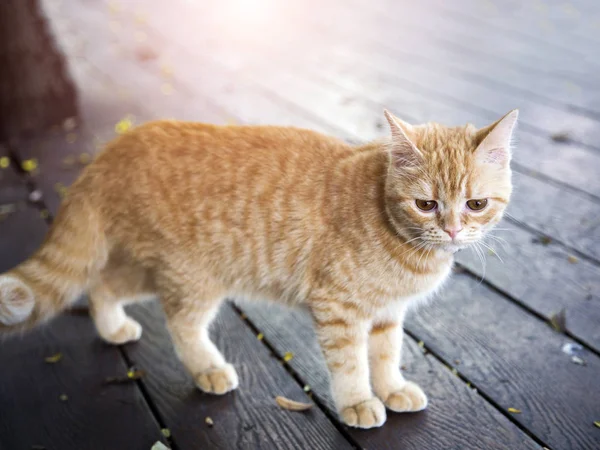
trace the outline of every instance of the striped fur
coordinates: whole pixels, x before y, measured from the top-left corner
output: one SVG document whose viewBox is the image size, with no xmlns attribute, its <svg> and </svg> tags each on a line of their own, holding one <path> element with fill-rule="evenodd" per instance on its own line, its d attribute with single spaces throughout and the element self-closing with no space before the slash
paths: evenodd
<svg viewBox="0 0 600 450">
<path fill-rule="evenodd" d="M 392 139 L 355 147 L 312 131 L 279 127 L 221 126 L 170 121 L 150 122 L 112 141 L 72 186 L 45 243 L 29 260 L 0 277 L 0 331 L 24 330 L 58 313 L 84 292 L 89 292 L 91 311 L 100 336 L 108 342 L 123 343 L 141 338 L 141 326 L 125 314 L 124 304 L 158 297 L 163 305 L 176 351 L 202 391 L 220 394 L 238 387 L 237 375 L 208 337 L 208 327 L 225 297 L 269 298 L 291 305 L 304 304 L 310 309 L 318 338 L 331 373 L 333 397 L 345 423 L 366 429 L 384 423 L 387 408 L 398 411 L 415 411 L 425 408 L 427 399 L 418 386 L 405 381 L 399 371 L 402 322 L 408 305 L 437 291 L 449 274 L 456 248 L 475 242 L 500 218 L 511 193 L 508 144 L 516 112 L 484 130 L 472 126 L 449 128 L 434 124 L 411 126 L 386 113 L 392 130 Z M 489 198 L 487 210 L 473 214 L 463 207 L 469 198 Z M 451 222 L 464 228 L 460 242 L 449 242 L 443 228 Z M 426 214 L 416 208 L 415 199 L 437 200 L 440 211 Z"/>
</svg>

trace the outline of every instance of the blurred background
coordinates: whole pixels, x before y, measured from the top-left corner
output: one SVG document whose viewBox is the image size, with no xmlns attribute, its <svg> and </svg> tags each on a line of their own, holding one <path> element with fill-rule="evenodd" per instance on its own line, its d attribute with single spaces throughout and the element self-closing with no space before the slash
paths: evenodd
<svg viewBox="0 0 600 450">
<path fill-rule="evenodd" d="M 434 121 L 450 125 L 488 125 L 516 107 L 521 113 L 513 165 L 516 190 L 508 214 L 483 254 L 460 252 L 458 274 L 440 303 L 412 317 L 406 327 L 414 343 L 420 342 L 467 382 L 477 386 L 504 416 L 518 395 L 536 415 L 509 416 L 511 421 L 528 430 L 538 443 L 555 448 L 593 448 L 598 441 L 600 410 L 591 400 L 598 391 L 600 336 L 600 4 L 596 1 L 518 0 L 403 1 L 397 0 L 130 0 L 4 0 L 0 5 L 0 238 L 0 270 L 6 270 L 36 248 L 70 183 L 108 140 L 149 119 L 168 118 L 224 124 L 279 124 L 315 129 L 359 144 L 388 133 L 382 112 L 385 107 L 410 124 Z M 565 396 L 551 396 L 539 386 L 567 386 Z M 577 354 L 560 351 L 565 343 L 577 344 Z M 324 371 L 314 370 L 315 384 L 325 384 Z M 507 372 L 483 369 L 500 364 Z M 521 380 L 511 381 L 513 374 L 525 374 Z M 560 419 L 546 415 L 553 410 Z"/>
</svg>

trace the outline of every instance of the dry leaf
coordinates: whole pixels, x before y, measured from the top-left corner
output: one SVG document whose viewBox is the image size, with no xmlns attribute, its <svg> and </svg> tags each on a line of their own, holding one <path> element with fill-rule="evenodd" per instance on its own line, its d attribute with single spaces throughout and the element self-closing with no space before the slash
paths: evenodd
<svg viewBox="0 0 600 450">
<path fill-rule="evenodd" d="M 594 421 L 594 425 L 598 428 L 600 428 L 600 421 Z"/>
<path fill-rule="evenodd" d="M 128 378 L 134 380 L 140 379 L 144 374 L 145 373 L 141 370 L 139 370 L 131 368 L 131 369 L 128 370 L 127 375 Z"/>
<path fill-rule="evenodd" d="M 571 139 L 569 133 L 565 132 L 558 132 L 551 135 L 551 139 L 556 142 L 567 142 Z"/>
<path fill-rule="evenodd" d="M 24 171 L 29 172 L 34 171 L 38 166 L 38 164 L 37 159 L 33 158 L 33 159 L 24 160 L 22 163 L 22 167 Z"/>
<path fill-rule="evenodd" d="M 288 362 L 293 359 L 294 356 L 292 352 L 286 352 L 283 357 L 284 361 Z"/>
<path fill-rule="evenodd" d="M 534 238 L 533 237 L 532 242 L 535 243 L 537 243 L 546 246 L 552 243 L 552 238 L 551 238 L 548 236 L 542 236 Z"/>
<path fill-rule="evenodd" d="M 125 377 L 109 377 L 104 380 L 104 384 L 114 384 L 127 383 L 132 382 L 139 379 L 143 377 L 145 373 L 141 370 L 129 369 Z"/>
<path fill-rule="evenodd" d="M 264 334 L 263 333 L 259 333 L 257 336 L 258 341 L 259 340 L 263 340 L 264 336 Z"/>
<path fill-rule="evenodd" d="M 553 328 L 557 331 L 561 332 L 565 332 L 566 330 L 566 312 L 565 308 L 563 308 L 557 313 L 553 314 L 550 318 L 550 322 Z"/>
<path fill-rule="evenodd" d="M 8 157 L 4 156 L 5 157 L 0 157 L 0 168 L 4 169 L 9 167 L 10 165 L 10 160 Z"/>
<path fill-rule="evenodd" d="M 277 403 L 281 408 L 292 411 L 304 411 L 310 409 L 313 405 L 311 404 L 299 402 L 280 396 L 277 396 L 275 399 Z"/>
<path fill-rule="evenodd" d="M 514 408 L 510 407 L 512 408 L 508 408 L 508 412 L 515 414 L 520 414 L 521 412 L 521 410 Z"/>
<path fill-rule="evenodd" d="M 56 363 L 61 360 L 63 355 L 60 352 L 53 355 L 46 357 L 45 360 L 46 363 Z"/>
<path fill-rule="evenodd" d="M 166 439 L 167 437 L 167 439 L 171 437 L 171 434 L 170 429 L 166 428 L 162 428 L 161 431 L 161 432 Z"/>
<path fill-rule="evenodd" d="M 132 120 L 130 118 L 126 117 L 120 121 L 115 125 L 115 132 L 118 134 L 123 134 L 129 130 L 131 128 L 132 128 L 133 124 Z"/>
</svg>

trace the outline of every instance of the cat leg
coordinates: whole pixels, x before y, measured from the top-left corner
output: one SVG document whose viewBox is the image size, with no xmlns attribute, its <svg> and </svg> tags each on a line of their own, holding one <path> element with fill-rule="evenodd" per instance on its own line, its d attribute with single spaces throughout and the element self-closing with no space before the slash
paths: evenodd
<svg viewBox="0 0 600 450">
<path fill-rule="evenodd" d="M 400 365 L 403 334 L 402 324 L 398 321 L 385 321 L 374 325 L 370 331 L 369 342 L 369 359 L 373 389 L 378 398 L 382 400 L 389 409 L 398 412 L 406 412 L 421 411 L 427 407 L 427 398 L 423 391 L 417 384 L 405 380 L 399 369 Z"/>
<path fill-rule="evenodd" d="M 109 343 L 118 345 L 139 340 L 142 334 L 142 328 L 139 323 L 127 315 L 124 309 L 125 302 L 117 295 L 112 290 L 109 285 L 100 282 L 90 289 L 90 312 L 95 324 L 97 330 L 102 339 Z"/>
<path fill-rule="evenodd" d="M 193 296 L 188 296 L 176 298 L 162 297 L 163 304 L 167 318 L 167 324 L 177 353 L 186 368 L 193 377 L 198 387 L 205 392 L 215 394 L 224 394 L 237 388 L 239 383 L 237 374 L 233 366 L 227 362 L 209 337 L 209 326 L 218 312 L 219 307 L 223 300 L 223 296 L 207 295 L 206 290 L 204 295 L 199 291 Z"/>
<path fill-rule="evenodd" d="M 155 298 L 155 293 L 147 271 L 138 266 L 132 264 L 124 265 L 109 262 L 106 267 L 92 285 L 89 291 L 90 313 L 100 336 L 107 342 L 118 345 L 139 340 L 142 334 L 142 328 L 139 323 L 127 315 L 123 305 Z"/>
<path fill-rule="evenodd" d="M 347 425 L 362 428 L 369 428 L 381 426 L 386 421 L 386 413 L 384 405 L 372 392 L 369 377 L 368 352 L 368 339 L 369 323 L 365 320 L 361 320 L 346 310 L 342 303 L 335 304 L 330 300 L 318 302 L 322 305 L 313 305 L 312 310 L 319 342 L 330 373 L 331 387 L 335 405 L 342 419 Z"/>
</svg>

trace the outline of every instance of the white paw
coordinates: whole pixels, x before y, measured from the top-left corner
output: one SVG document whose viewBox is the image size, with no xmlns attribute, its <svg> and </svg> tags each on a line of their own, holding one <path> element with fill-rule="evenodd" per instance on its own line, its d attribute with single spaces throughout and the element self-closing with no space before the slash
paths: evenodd
<svg viewBox="0 0 600 450">
<path fill-rule="evenodd" d="M 227 363 L 224 366 L 206 371 L 196 375 L 195 379 L 198 387 L 204 392 L 219 395 L 224 394 L 237 388 L 239 384 L 237 373 L 232 365 Z"/>
<path fill-rule="evenodd" d="M 422 389 L 416 384 L 412 382 L 406 382 L 403 388 L 389 395 L 387 399 L 385 399 L 385 405 L 390 409 L 396 412 L 410 412 L 423 411 L 427 406 L 428 400 Z"/>
<path fill-rule="evenodd" d="M 366 429 L 375 427 L 379 427 L 385 423 L 386 419 L 386 413 L 384 404 L 377 397 L 373 398 L 350 407 L 345 408 L 340 412 L 341 417 L 345 424 L 354 427 L 362 428 Z"/>
<path fill-rule="evenodd" d="M 138 341 L 142 335 L 142 326 L 137 322 L 131 318 L 127 318 L 127 319 L 119 329 L 115 332 L 111 334 L 106 336 L 102 336 L 104 340 L 112 344 L 118 345 L 125 344 L 125 343 Z"/>
</svg>

